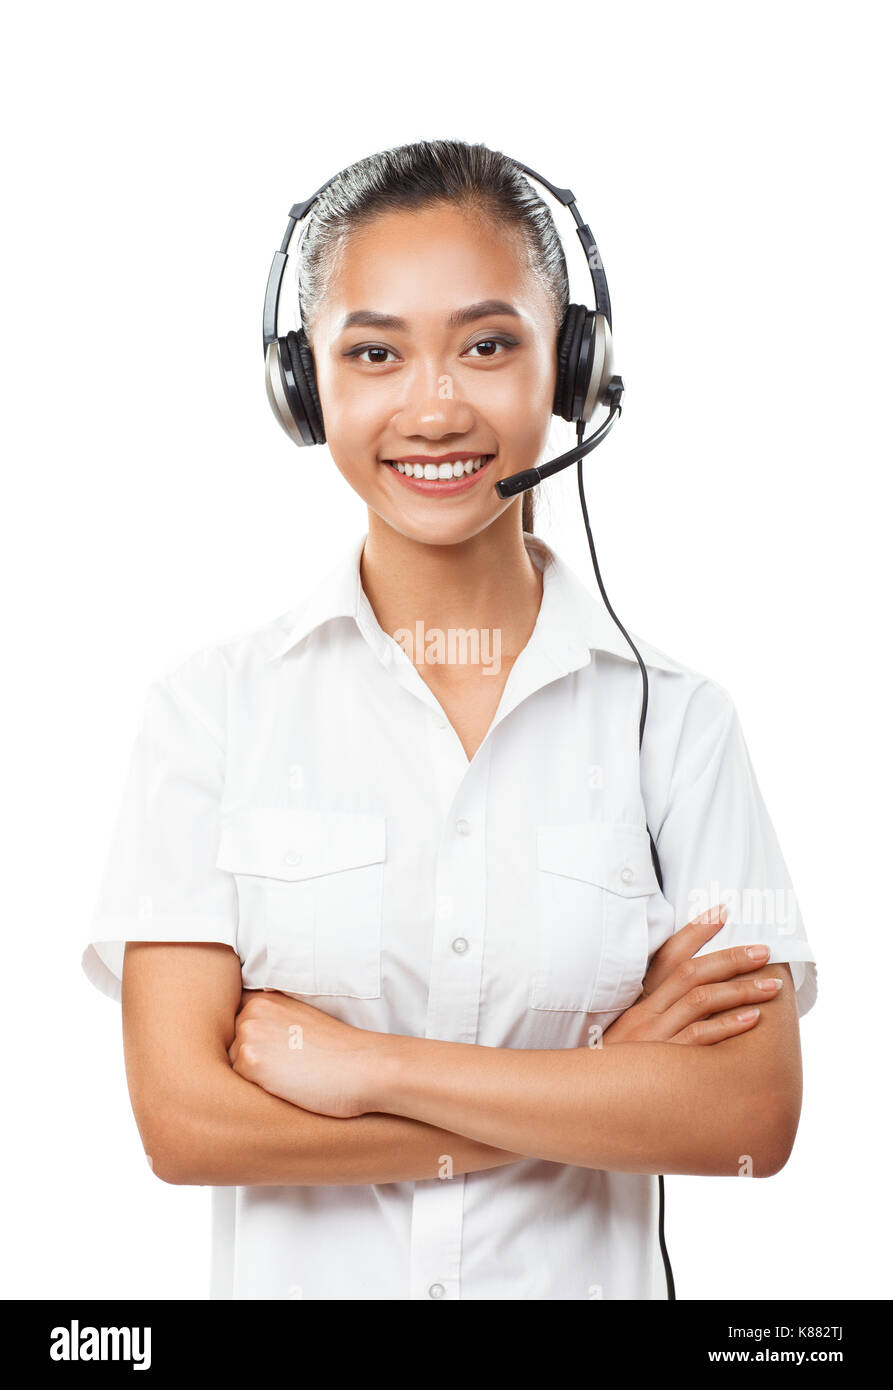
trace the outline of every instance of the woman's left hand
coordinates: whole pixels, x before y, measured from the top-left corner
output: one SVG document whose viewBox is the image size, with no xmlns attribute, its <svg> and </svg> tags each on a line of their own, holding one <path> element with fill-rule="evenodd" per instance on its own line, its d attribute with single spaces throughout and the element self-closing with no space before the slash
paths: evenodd
<svg viewBox="0 0 893 1390">
<path fill-rule="evenodd" d="M 386 1035 L 353 1027 L 304 1002 L 272 990 L 243 990 L 234 1039 L 227 1052 L 234 1071 L 271 1093 L 306 1110 L 338 1118 L 354 1117 L 375 1110 L 375 1092 L 384 1072 Z"/>
</svg>

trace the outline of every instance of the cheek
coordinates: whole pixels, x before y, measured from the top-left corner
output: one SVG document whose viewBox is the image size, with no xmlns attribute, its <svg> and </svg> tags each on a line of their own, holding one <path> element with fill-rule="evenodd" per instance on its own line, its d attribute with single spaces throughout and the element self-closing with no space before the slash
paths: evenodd
<svg viewBox="0 0 893 1390">
<path fill-rule="evenodd" d="M 542 432 L 542 421 L 550 415 L 557 380 L 557 359 L 545 344 L 540 344 L 535 352 L 528 352 L 515 370 L 491 374 L 483 381 L 480 403 L 493 423 L 507 437 L 531 438 Z"/>
<path fill-rule="evenodd" d="M 387 418 L 383 414 L 380 398 L 377 402 L 371 393 L 365 393 L 361 390 L 337 388 L 325 392 L 321 384 L 320 395 L 326 429 L 326 442 L 336 466 L 349 481 L 355 483 L 364 473 L 368 476 L 370 465 L 377 457 L 378 442 L 387 426 Z"/>
<path fill-rule="evenodd" d="M 355 428 L 367 417 L 371 417 L 374 407 L 374 394 L 358 388 L 358 382 L 346 380 L 344 374 L 332 374 L 328 376 L 317 374 L 317 385 L 324 413 L 331 417 L 333 426 L 343 429 L 345 424 Z"/>
<path fill-rule="evenodd" d="M 547 442 L 555 384 L 555 374 L 532 370 L 521 374 L 498 377 L 494 374 L 486 403 L 481 402 L 482 412 L 500 440 L 504 449 L 519 457 L 534 458 Z"/>
</svg>

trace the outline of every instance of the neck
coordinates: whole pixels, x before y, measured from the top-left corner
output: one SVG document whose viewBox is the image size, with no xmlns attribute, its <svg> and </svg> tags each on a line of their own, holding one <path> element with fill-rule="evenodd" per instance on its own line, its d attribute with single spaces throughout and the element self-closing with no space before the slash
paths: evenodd
<svg viewBox="0 0 893 1390">
<path fill-rule="evenodd" d="M 416 625 L 446 633 L 463 629 L 499 631 L 502 651 L 507 658 L 517 655 L 527 643 L 535 625 L 542 598 L 543 576 L 526 551 L 520 524 L 520 508 L 511 508 L 483 531 L 456 544 L 433 545 L 404 536 L 369 510 L 369 528 L 359 566 L 363 588 L 381 629 L 393 637 L 399 630 L 417 631 Z"/>
</svg>

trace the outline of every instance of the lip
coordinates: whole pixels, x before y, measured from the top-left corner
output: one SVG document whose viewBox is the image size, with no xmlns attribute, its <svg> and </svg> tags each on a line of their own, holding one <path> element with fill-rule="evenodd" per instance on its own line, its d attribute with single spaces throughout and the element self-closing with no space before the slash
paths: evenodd
<svg viewBox="0 0 893 1390">
<path fill-rule="evenodd" d="M 382 465 L 401 484 L 422 494 L 442 496 L 449 496 L 469 490 L 487 474 L 496 457 L 495 453 L 477 472 L 452 480 L 433 480 L 419 479 L 402 474 L 388 462 L 382 461 Z M 438 463 L 454 460 L 459 461 L 482 456 L 478 454 L 461 452 L 443 455 L 439 459 L 433 456 L 401 457 L 400 462 Z"/>
</svg>

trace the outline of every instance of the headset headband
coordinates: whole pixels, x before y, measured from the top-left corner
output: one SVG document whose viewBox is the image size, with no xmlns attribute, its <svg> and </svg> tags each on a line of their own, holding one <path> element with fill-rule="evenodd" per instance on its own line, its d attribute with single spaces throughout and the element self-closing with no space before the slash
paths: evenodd
<svg viewBox="0 0 893 1390">
<path fill-rule="evenodd" d="M 588 225 L 584 223 L 577 208 L 575 196 L 570 189 L 559 188 L 527 166 L 512 159 L 513 164 L 547 189 L 560 203 L 568 208 L 575 220 L 577 233 L 586 257 L 593 288 L 596 313 L 603 316 L 610 330 L 612 327 L 610 299 L 606 277 L 596 243 Z M 287 228 L 279 251 L 274 254 L 266 290 L 263 318 L 263 350 L 265 355 L 269 345 L 276 340 L 280 294 L 290 247 L 296 225 L 305 218 L 323 191 L 345 170 L 329 179 L 306 200 L 293 206 L 290 211 Z"/>
</svg>

